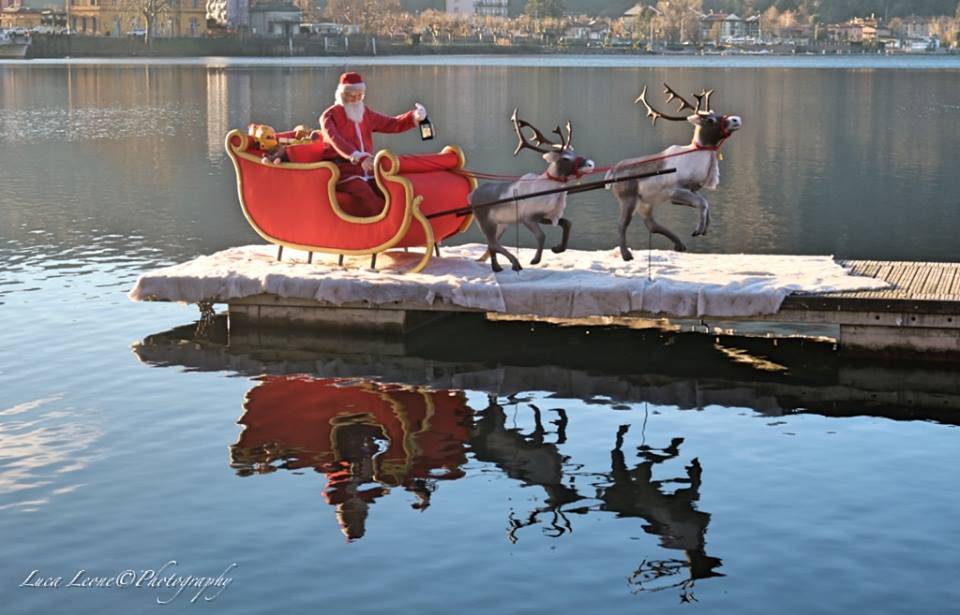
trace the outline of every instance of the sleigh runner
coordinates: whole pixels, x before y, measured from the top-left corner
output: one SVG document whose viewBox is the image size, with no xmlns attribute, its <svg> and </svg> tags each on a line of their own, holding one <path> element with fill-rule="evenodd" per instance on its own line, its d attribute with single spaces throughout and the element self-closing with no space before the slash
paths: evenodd
<svg viewBox="0 0 960 615">
<path fill-rule="evenodd" d="M 334 162 L 293 162 L 276 165 L 264 163 L 254 143 L 243 133 L 234 129 L 226 137 L 226 150 L 234 165 L 241 208 L 247 220 L 256 232 L 268 241 L 279 246 L 310 252 L 330 253 L 344 255 L 371 255 L 374 264 L 377 255 L 393 248 L 424 247 L 424 256 L 411 270 L 416 273 L 426 267 L 438 243 L 467 229 L 472 221 L 472 216 L 444 216 L 428 218 L 429 214 L 467 205 L 467 196 L 476 188 L 476 180 L 463 172 L 465 161 L 462 151 L 457 146 L 447 146 L 439 154 L 400 156 L 382 149 L 374 160 L 374 177 L 385 198 L 385 208 L 376 216 L 360 217 L 349 214 L 349 198 L 335 191 L 341 173 Z"/>
</svg>

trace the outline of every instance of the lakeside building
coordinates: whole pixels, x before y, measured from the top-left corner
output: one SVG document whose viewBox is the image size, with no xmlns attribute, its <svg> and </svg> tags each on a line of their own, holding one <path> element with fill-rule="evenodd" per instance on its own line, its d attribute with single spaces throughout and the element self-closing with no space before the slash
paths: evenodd
<svg viewBox="0 0 960 615">
<path fill-rule="evenodd" d="M 219 27 L 233 30 L 237 30 L 250 26 L 250 0 L 207 0 L 206 5 L 206 18 Z"/>
<path fill-rule="evenodd" d="M 446 0 L 445 5 L 445 11 L 448 15 L 469 17 L 470 16 L 485 16 L 508 17 L 509 0 Z"/>
<path fill-rule="evenodd" d="M 260 2 L 249 9 L 251 33 L 266 36 L 277 36 L 290 37 L 299 32 L 299 28 L 302 18 L 302 13 L 300 8 L 290 2 L 276 1 Z"/>
<path fill-rule="evenodd" d="M 743 18 L 735 14 L 717 13 L 712 12 L 700 17 L 700 39 L 705 40 L 713 40 L 719 42 L 727 42 L 733 40 L 744 40 L 748 39 L 756 41 L 762 39 L 762 19 L 760 15 L 755 15 Z"/>
<path fill-rule="evenodd" d="M 9 29 L 21 29 L 25 30 L 55 32 L 60 31 L 67 26 L 64 1 L 56 2 L 49 0 L 0 0 L 0 28 Z"/>
<path fill-rule="evenodd" d="M 98 36 L 107 36 L 142 35 L 147 23 L 137 5 L 121 0 L 67 0 L 67 22 L 71 33 L 76 34 Z M 207 30 L 206 13 L 206 6 L 202 0 L 169 0 L 169 9 L 157 18 L 154 29 L 154 37 L 196 37 L 203 36 Z"/>
</svg>

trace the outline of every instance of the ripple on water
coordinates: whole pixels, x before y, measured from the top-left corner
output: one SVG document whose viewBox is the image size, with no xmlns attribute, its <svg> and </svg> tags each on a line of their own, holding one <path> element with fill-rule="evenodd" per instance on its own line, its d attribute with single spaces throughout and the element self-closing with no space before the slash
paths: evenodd
<svg viewBox="0 0 960 615">
<path fill-rule="evenodd" d="M 24 109 L 0 108 L 0 125 L 7 128 L 0 132 L 0 143 L 14 144 L 47 141 L 85 142 L 104 139 L 111 140 L 130 138 L 139 138 L 146 134 L 157 136 L 175 136 L 185 125 L 195 123 L 200 117 L 199 109 L 186 107 L 176 102 L 163 104 L 104 107 L 35 107 Z"/>
<path fill-rule="evenodd" d="M 4 442 L 0 450 L 0 510 L 14 509 L 24 512 L 35 512 L 55 498 L 80 488 L 82 484 L 73 481 L 73 473 L 85 468 L 96 455 L 94 445 L 101 436 L 101 430 L 97 427 L 81 421 L 76 413 L 70 410 L 55 410 L 63 400 L 62 396 L 51 396 L 25 402 L 0 410 L 0 441 Z"/>
</svg>

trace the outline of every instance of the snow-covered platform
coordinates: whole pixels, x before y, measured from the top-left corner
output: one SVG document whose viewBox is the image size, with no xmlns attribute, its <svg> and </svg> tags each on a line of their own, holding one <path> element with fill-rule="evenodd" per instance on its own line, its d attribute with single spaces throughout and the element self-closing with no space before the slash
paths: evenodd
<svg viewBox="0 0 960 615">
<path fill-rule="evenodd" d="M 622 262 L 618 250 L 545 252 L 542 264 L 493 274 L 488 263 L 477 262 L 485 247 L 472 244 L 445 248 L 421 273 L 401 273 L 421 255 L 394 251 L 380 256 L 377 271 L 371 270 L 366 257 L 348 258 L 341 267 L 335 255 L 310 255 L 285 249 L 282 261 L 278 261 L 276 247 L 264 245 L 237 247 L 144 274 L 129 293 L 131 300 L 230 304 L 231 323 L 309 325 L 404 330 L 423 321 L 425 314 L 455 311 L 568 320 L 638 318 L 746 319 L 766 322 L 831 324 L 842 327 L 838 338 L 846 344 L 872 350 L 902 343 L 911 351 L 960 352 L 960 288 L 952 281 L 960 279 L 960 263 L 885 263 L 873 261 L 839 262 L 828 256 L 702 254 L 636 250 L 633 262 Z M 925 295 L 901 283 L 910 264 L 924 269 L 923 282 L 937 278 L 939 295 Z M 520 262 L 528 263 L 535 251 L 523 248 Z"/>
</svg>

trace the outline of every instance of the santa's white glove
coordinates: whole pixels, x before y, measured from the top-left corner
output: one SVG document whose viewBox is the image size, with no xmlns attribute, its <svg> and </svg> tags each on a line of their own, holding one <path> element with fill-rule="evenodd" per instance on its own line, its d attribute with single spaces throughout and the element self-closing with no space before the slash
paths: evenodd
<svg viewBox="0 0 960 615">
<path fill-rule="evenodd" d="M 364 152 L 358 151 L 354 151 L 350 156 L 350 163 L 357 164 L 364 158 L 368 156 L 368 154 Z"/>
<path fill-rule="evenodd" d="M 422 122 L 427 116 L 427 109 L 419 102 L 415 104 L 414 117 L 417 122 Z"/>
</svg>

